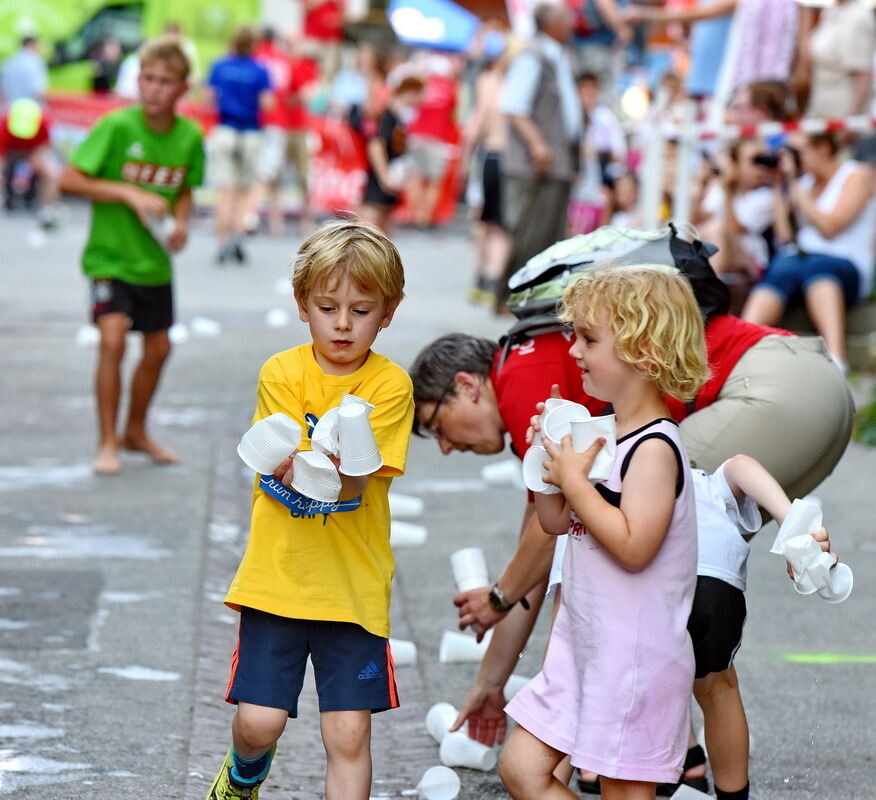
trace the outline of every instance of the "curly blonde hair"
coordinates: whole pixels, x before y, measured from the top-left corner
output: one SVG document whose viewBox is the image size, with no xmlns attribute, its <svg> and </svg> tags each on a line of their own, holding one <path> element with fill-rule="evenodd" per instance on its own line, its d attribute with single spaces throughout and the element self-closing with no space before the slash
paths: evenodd
<svg viewBox="0 0 876 800">
<path fill-rule="evenodd" d="M 395 307 L 404 297 L 404 271 L 400 256 L 394 244 L 378 229 L 364 222 L 345 220 L 334 220 L 321 226 L 303 242 L 293 261 L 291 281 L 295 297 L 302 303 L 306 302 L 311 292 L 335 278 L 347 275 L 360 290 L 381 294 L 388 305 Z"/>
<path fill-rule="evenodd" d="M 690 285 L 677 269 L 661 265 L 642 264 L 587 270 L 565 290 L 561 303 L 560 320 L 590 327 L 597 325 L 600 313 L 605 312 L 609 328 L 614 336 L 616 356 L 646 374 L 662 393 L 686 401 L 692 399 L 710 376 L 705 347 L 704 322 Z"/>
</svg>

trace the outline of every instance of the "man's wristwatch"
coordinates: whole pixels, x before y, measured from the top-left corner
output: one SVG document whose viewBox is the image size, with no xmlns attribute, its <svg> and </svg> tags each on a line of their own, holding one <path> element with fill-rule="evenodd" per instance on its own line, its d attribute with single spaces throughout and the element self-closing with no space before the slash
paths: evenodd
<svg viewBox="0 0 876 800">
<path fill-rule="evenodd" d="M 497 582 L 491 587 L 488 597 L 490 606 L 496 611 L 504 613 L 511 609 L 517 602 L 508 603 Z M 525 597 L 520 600 L 521 605 L 529 611 L 529 605 Z"/>
</svg>

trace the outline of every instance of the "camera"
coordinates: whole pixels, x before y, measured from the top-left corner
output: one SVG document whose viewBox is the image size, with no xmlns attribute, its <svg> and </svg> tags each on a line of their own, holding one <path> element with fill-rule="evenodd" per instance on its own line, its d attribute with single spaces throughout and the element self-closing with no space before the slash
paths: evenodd
<svg viewBox="0 0 876 800">
<path fill-rule="evenodd" d="M 774 169 L 779 166 L 779 158 L 778 154 L 772 153 L 762 153 L 757 155 L 752 159 L 752 163 L 755 165 L 767 168 Z"/>
</svg>

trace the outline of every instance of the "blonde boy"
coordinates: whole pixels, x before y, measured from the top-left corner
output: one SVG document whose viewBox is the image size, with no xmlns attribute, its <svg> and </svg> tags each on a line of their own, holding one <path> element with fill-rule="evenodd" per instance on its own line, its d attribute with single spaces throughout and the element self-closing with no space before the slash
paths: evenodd
<svg viewBox="0 0 876 800">
<path fill-rule="evenodd" d="M 192 208 L 192 188 L 202 183 L 204 164 L 202 138 L 198 124 L 175 115 L 175 106 L 188 88 L 189 62 L 176 38 L 166 37 L 147 42 L 140 51 L 139 105 L 114 111 L 102 117 L 76 151 L 61 177 L 60 189 L 93 200 L 91 231 L 82 258 L 83 273 L 91 280 L 91 315 L 100 332 L 100 347 L 95 385 L 99 427 L 98 452 L 92 467 L 100 474 L 120 473 L 119 447 L 144 452 L 158 463 L 176 463 L 176 455 L 146 434 L 146 415 L 171 347 L 167 332 L 173 323 L 172 264 L 169 256 L 185 247 Z M 120 372 L 128 329 L 143 333 L 143 355 L 132 380 L 129 416 L 120 437 L 116 429 L 121 390 Z"/>
<path fill-rule="evenodd" d="M 390 590 L 394 564 L 389 542 L 388 490 L 393 477 L 403 474 L 413 414 L 412 384 L 405 370 L 370 349 L 380 329 L 387 327 L 403 294 L 404 274 L 396 247 L 379 231 L 361 223 L 338 221 L 323 225 L 302 244 L 293 266 L 292 285 L 301 320 L 309 325 L 312 342 L 273 355 L 260 370 L 254 422 L 280 410 L 296 420 L 304 433 L 300 449 L 310 449 L 309 437 L 318 419 L 350 392 L 376 406 L 369 417 L 385 465 L 370 476 L 343 478 L 339 503 L 317 507 L 288 491 L 271 493 L 277 481 L 291 486 L 291 456 L 270 476 L 260 476 L 254 486 L 250 540 L 225 602 L 241 613 L 239 640 L 233 658 L 227 700 L 239 706 L 232 725 L 233 745 L 208 794 L 208 800 L 257 796 L 288 717 L 295 717 L 308 654 L 314 665 L 320 709 L 320 725 L 327 759 L 325 796 L 330 800 L 368 800 L 371 781 L 370 713 L 398 706 L 392 659 L 388 643 Z"/>
</svg>

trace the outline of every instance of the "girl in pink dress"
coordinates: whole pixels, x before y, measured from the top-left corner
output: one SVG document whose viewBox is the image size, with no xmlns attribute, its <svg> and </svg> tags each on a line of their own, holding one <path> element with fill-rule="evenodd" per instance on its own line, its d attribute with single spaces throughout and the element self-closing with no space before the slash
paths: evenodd
<svg viewBox="0 0 876 800">
<path fill-rule="evenodd" d="M 664 393 L 686 400 L 692 398 L 708 376 L 702 319 L 689 284 L 675 269 L 645 265 L 587 272 L 567 290 L 563 300 L 563 317 L 574 324 L 575 340 L 569 351 L 583 371 L 583 387 L 589 395 L 613 404 L 617 423 L 617 456 L 609 480 L 594 486 L 586 478 L 604 439 L 598 439 L 586 452 L 575 453 L 567 436 L 558 448 L 546 439 L 548 481 L 562 489 L 562 494 L 535 495 L 538 518 L 546 532 L 570 536 L 564 563 L 562 600 L 541 672 L 507 705 L 506 712 L 518 722 L 501 757 L 500 774 L 514 800 L 552 800 L 577 796 L 551 774 L 567 753 L 575 767 L 600 774 L 603 800 L 646 800 L 655 797 L 655 783 L 675 783 L 680 778 L 688 742 L 690 697 L 694 674 L 694 659 L 687 624 L 696 582 L 697 542 L 693 487 L 681 438 L 664 402 Z M 540 427 L 536 416 L 530 436 Z"/>
</svg>

